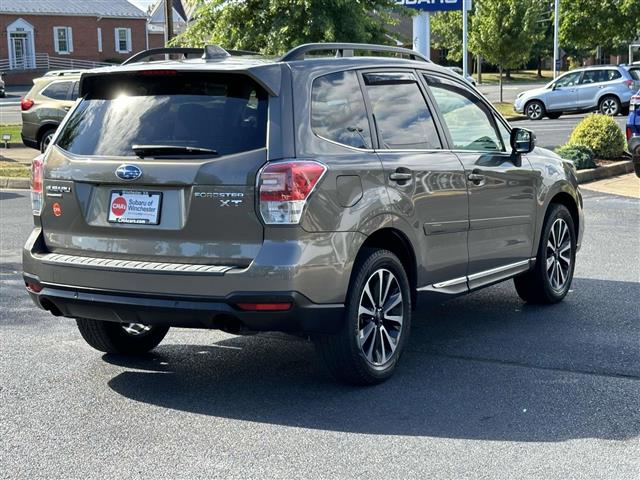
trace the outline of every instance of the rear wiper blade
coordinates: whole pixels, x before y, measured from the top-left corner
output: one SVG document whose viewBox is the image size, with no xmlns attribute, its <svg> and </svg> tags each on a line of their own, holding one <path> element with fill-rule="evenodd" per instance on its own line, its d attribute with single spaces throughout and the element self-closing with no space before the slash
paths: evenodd
<svg viewBox="0 0 640 480">
<path fill-rule="evenodd" d="M 178 155 L 182 154 L 195 155 L 218 155 L 218 151 L 208 148 L 188 146 L 176 145 L 159 145 L 152 144 L 148 145 L 132 145 L 132 149 L 138 157 L 143 158 L 146 156 L 151 156 L 155 154 L 166 155 Z"/>
</svg>

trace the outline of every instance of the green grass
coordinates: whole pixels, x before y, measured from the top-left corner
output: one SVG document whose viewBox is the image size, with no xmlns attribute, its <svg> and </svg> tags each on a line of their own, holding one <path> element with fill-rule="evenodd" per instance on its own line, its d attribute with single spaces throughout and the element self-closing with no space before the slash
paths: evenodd
<svg viewBox="0 0 640 480">
<path fill-rule="evenodd" d="M 551 81 L 553 78 L 553 71 L 542 70 L 542 77 L 537 77 L 537 70 L 525 70 L 521 71 L 511 71 L 511 79 L 506 79 L 503 72 L 503 84 L 522 83 L 545 83 Z M 482 73 L 482 80 L 483 84 L 499 84 L 499 73 Z M 473 76 L 477 79 L 477 74 Z"/>
<path fill-rule="evenodd" d="M 25 178 L 30 177 L 30 166 L 13 162 L 0 161 L 0 176 L 4 177 Z"/>
<path fill-rule="evenodd" d="M 21 124 L 0 124 L 0 144 L 4 146 L 4 141 L 1 141 L 2 135 L 7 133 L 11 135 L 11 139 L 8 143 L 21 143 L 21 135 L 20 137 L 21 129 Z"/>
<path fill-rule="evenodd" d="M 515 112 L 513 108 L 513 104 L 509 102 L 493 102 L 492 104 L 498 111 L 500 113 L 508 120 L 527 118 L 523 115 L 519 114 Z"/>
</svg>

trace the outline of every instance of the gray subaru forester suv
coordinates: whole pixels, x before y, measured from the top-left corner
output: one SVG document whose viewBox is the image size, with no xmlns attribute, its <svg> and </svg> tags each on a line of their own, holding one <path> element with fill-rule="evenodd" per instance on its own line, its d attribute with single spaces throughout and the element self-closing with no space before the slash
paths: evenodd
<svg viewBox="0 0 640 480">
<path fill-rule="evenodd" d="M 355 384 L 373 384 L 391 376 L 409 339 L 412 314 L 419 301 L 442 301 L 513 277 L 518 294 L 527 302 L 552 304 L 563 299 L 569 290 L 583 230 L 582 200 L 572 165 L 550 152 L 536 147 L 533 133 L 512 127 L 462 78 L 407 49 L 357 44 L 310 44 L 299 46 L 275 61 L 216 48 L 170 50 L 185 55 L 183 60 L 148 61 L 151 54 L 166 53 L 165 49 L 142 52 L 122 66 L 90 71 L 81 75 L 80 98 L 61 125 L 46 153 L 33 163 L 32 202 L 35 226 L 24 248 L 24 281 L 35 303 L 53 314 L 74 318 L 85 341 L 100 351 L 135 355 L 157 347 L 171 326 L 219 329 L 231 332 L 278 331 L 311 336 L 334 377 Z"/>
</svg>

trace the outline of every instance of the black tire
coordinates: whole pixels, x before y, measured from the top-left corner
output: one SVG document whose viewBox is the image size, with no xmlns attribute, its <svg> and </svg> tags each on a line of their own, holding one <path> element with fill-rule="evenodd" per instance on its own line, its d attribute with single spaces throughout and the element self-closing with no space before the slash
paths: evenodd
<svg viewBox="0 0 640 480">
<path fill-rule="evenodd" d="M 363 250 L 359 255 L 354 268 L 347 297 L 346 312 L 342 329 L 337 334 L 320 336 L 315 338 L 316 347 L 332 375 L 342 382 L 358 385 L 370 385 L 383 382 L 392 375 L 409 337 L 411 322 L 411 295 L 408 278 L 402 264 L 396 256 L 388 250 L 367 248 Z M 384 311 L 384 308 L 375 309 L 375 304 L 371 304 L 371 310 L 377 313 L 374 315 L 360 314 L 361 303 L 385 296 L 381 304 L 389 306 L 398 300 L 399 294 L 401 303 Z M 386 290 L 387 296 L 374 288 L 376 283 L 391 286 Z M 369 335 L 365 336 L 361 348 L 359 332 L 369 329 Z M 397 320 L 390 321 L 389 317 L 397 318 L 402 314 L 399 330 L 395 331 L 398 325 Z M 366 297 L 365 288 L 368 284 L 371 295 Z M 380 271 L 382 271 L 383 281 L 377 280 Z M 384 351 L 389 350 L 390 356 L 386 359 Z"/>
<path fill-rule="evenodd" d="M 86 342 L 92 347 L 97 350 L 108 353 L 125 354 L 140 354 L 145 353 L 153 349 L 163 340 L 169 329 L 167 326 L 148 326 L 149 330 L 142 333 L 134 334 L 128 333 L 123 327 L 126 325 L 139 325 L 137 324 L 122 324 L 115 322 L 110 322 L 79 318 L 76 320 L 79 331 Z"/>
<path fill-rule="evenodd" d="M 56 131 L 56 128 L 52 128 L 47 130 L 41 135 L 40 142 L 40 149 L 41 153 L 44 153 Z"/>
<path fill-rule="evenodd" d="M 546 115 L 546 110 L 544 105 L 541 101 L 537 100 L 529 101 L 525 106 L 524 111 L 527 117 L 531 120 L 540 120 Z"/>
<path fill-rule="evenodd" d="M 551 113 L 547 113 L 547 117 L 554 120 L 560 118 L 560 116 L 563 114 L 560 112 L 555 112 Z"/>
<path fill-rule="evenodd" d="M 621 103 L 619 99 L 615 96 L 611 95 L 607 95 L 600 100 L 598 107 L 598 111 L 602 114 L 611 116 L 615 116 L 621 113 L 622 109 Z"/>
<path fill-rule="evenodd" d="M 514 282 L 517 293 L 526 303 L 541 304 L 551 304 L 559 302 L 564 299 L 570 288 L 572 282 L 575 265 L 576 243 L 576 234 L 573 219 L 567 208 L 560 204 L 551 204 L 548 210 L 543 228 L 534 268 L 529 271 L 514 278 Z M 565 264 L 561 257 L 549 247 L 549 243 L 553 242 L 552 237 L 558 231 L 551 233 L 558 220 L 563 221 L 568 228 L 570 251 L 568 257 L 570 261 L 566 274 L 566 279 L 559 289 L 555 287 L 549 275 L 553 276 L 554 268 L 561 268 L 552 264 L 558 262 Z M 553 265 L 548 269 L 548 261 Z M 562 273 L 558 271 L 558 279 Z"/>
</svg>

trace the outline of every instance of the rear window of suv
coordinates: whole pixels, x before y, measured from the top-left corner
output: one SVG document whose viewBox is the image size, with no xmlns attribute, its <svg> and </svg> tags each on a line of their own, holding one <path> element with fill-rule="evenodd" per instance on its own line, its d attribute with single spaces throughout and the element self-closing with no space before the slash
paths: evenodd
<svg viewBox="0 0 640 480">
<path fill-rule="evenodd" d="M 89 77 L 84 88 L 85 95 L 60 134 L 57 145 L 68 152 L 79 155 L 112 156 L 135 156 L 132 145 L 167 145 L 215 150 L 221 156 L 266 147 L 267 110 L 268 94 L 250 78 L 237 74 L 171 72 L 159 74 L 126 74 Z"/>
<path fill-rule="evenodd" d="M 65 81 L 61 82 L 56 82 L 52 83 L 44 89 L 42 90 L 41 95 L 56 100 L 67 100 L 68 98 L 69 89 L 71 85 L 71 81 Z"/>
</svg>

